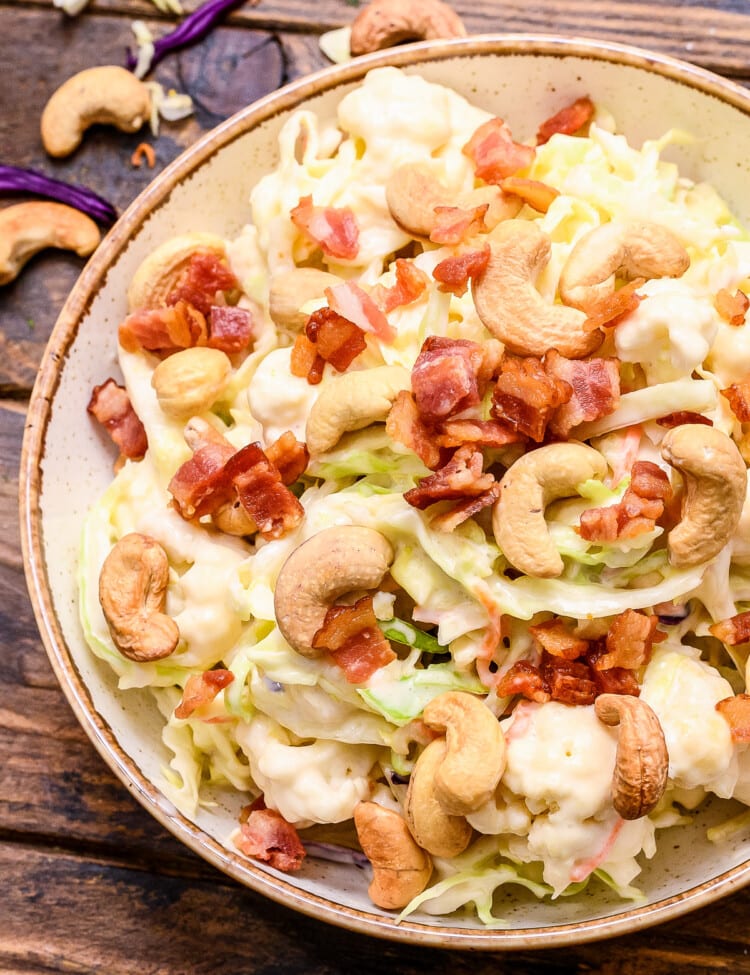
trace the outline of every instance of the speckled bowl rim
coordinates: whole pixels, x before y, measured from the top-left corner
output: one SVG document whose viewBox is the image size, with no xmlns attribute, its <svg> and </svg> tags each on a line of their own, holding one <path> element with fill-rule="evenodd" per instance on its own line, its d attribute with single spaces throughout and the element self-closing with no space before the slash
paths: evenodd
<svg viewBox="0 0 750 975">
<path fill-rule="evenodd" d="M 207 159 L 257 125 L 315 95 L 361 78 L 368 70 L 383 65 L 410 66 L 464 56 L 532 54 L 608 61 L 643 69 L 715 97 L 750 115 L 750 93 L 736 84 L 680 60 L 627 45 L 584 38 L 529 34 L 505 34 L 414 44 L 370 55 L 306 76 L 257 101 L 210 132 L 185 151 L 140 194 L 106 236 L 77 281 L 60 314 L 45 351 L 30 402 L 21 456 L 19 499 L 22 545 L 27 584 L 42 639 L 57 677 L 77 718 L 104 760 L 146 810 L 193 851 L 237 881 L 287 907 L 347 929 L 390 940 L 452 949 L 515 950 L 567 946 L 631 933 L 681 915 L 715 901 L 750 883 L 750 860 L 680 894 L 612 916 L 561 925 L 487 931 L 423 923 L 361 911 L 303 891 L 219 844 L 186 818 L 172 810 L 116 740 L 108 723 L 98 714 L 73 661 L 54 610 L 44 556 L 40 504 L 42 474 L 41 467 L 51 409 L 64 360 L 77 333 L 78 324 L 90 306 L 110 266 L 151 213 L 167 202 L 173 189 Z"/>
</svg>

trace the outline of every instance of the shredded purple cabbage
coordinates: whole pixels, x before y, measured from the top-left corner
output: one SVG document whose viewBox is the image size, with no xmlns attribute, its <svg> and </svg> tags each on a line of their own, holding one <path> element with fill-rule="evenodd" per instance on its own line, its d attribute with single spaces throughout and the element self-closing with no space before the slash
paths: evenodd
<svg viewBox="0 0 750 975">
<path fill-rule="evenodd" d="M 195 43 L 207 35 L 226 13 L 242 4 L 245 0 L 208 0 L 204 4 L 188 16 L 172 31 L 154 42 L 154 51 L 150 67 L 152 68 L 170 52 Z M 126 66 L 131 71 L 135 69 L 137 62 L 136 56 L 130 48 L 127 53 Z"/>
<path fill-rule="evenodd" d="M 677 625 L 685 619 L 690 613 L 690 609 L 689 604 L 672 604 L 672 610 L 658 614 L 659 621 L 664 625 Z"/>
<path fill-rule="evenodd" d="M 69 205 L 87 214 L 96 220 L 106 225 L 114 223 L 117 218 L 117 212 L 110 203 L 87 188 L 57 180 L 38 171 L 12 166 L 0 165 L 0 193 L 13 193 L 20 192 L 33 194 L 55 200 Z"/>
<path fill-rule="evenodd" d="M 303 841 L 306 852 L 311 858 L 352 865 L 362 869 L 369 865 L 369 859 L 360 851 L 335 844 L 311 841 Z"/>
</svg>

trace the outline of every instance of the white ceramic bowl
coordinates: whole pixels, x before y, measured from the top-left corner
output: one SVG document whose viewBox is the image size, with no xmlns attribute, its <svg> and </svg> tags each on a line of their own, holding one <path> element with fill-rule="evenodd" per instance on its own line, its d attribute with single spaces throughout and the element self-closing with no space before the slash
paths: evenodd
<svg viewBox="0 0 750 975">
<path fill-rule="evenodd" d="M 687 64 L 627 47 L 573 39 L 506 35 L 413 45 L 362 58 L 299 81 L 247 108 L 196 143 L 155 180 L 113 228 L 81 275 L 54 328 L 31 401 L 21 469 L 21 509 L 27 578 L 41 633 L 53 665 L 73 709 L 101 755 L 150 813 L 197 853 L 240 882 L 288 906 L 333 923 L 375 935 L 427 945 L 491 949 L 562 945 L 624 933 L 670 918 L 707 903 L 750 881 L 750 845 L 741 836 L 715 847 L 705 837 L 706 826 L 728 812 L 709 805 L 691 827 L 660 835 L 659 853 L 639 879 L 648 900 L 634 907 L 600 891 L 545 904 L 514 889 L 499 898 L 497 913 L 507 918 L 507 929 L 487 930 L 471 919 L 414 916 L 397 925 L 392 915 L 373 908 L 367 896 L 367 874 L 355 868 L 308 859 L 299 875 L 283 875 L 244 858 L 221 843 L 234 826 L 243 797 L 217 794 L 217 807 L 203 810 L 191 821 L 178 813 L 157 787 L 165 755 L 160 738 L 161 719 L 146 694 L 117 692 L 113 673 L 87 650 L 78 622 L 75 568 L 84 513 L 112 477 L 112 454 L 85 414 L 91 388 L 116 370 L 116 326 L 126 312 L 126 288 L 138 264 L 156 245 L 176 234 L 199 229 L 232 237 L 249 218 L 250 187 L 275 164 L 277 133 L 289 113 L 302 105 L 324 115 L 333 113 L 338 100 L 372 67 L 392 63 L 450 87 L 509 122 L 517 138 L 532 135 L 528 127 L 584 93 L 612 111 L 620 129 L 636 144 L 676 126 L 694 134 L 694 143 L 668 150 L 689 177 L 714 183 L 741 219 L 750 224 L 750 95 L 739 87 Z"/>
</svg>

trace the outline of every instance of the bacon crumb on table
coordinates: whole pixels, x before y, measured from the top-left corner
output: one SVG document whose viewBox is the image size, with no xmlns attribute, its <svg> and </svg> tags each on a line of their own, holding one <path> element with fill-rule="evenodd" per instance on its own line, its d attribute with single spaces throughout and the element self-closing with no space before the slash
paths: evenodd
<svg viewBox="0 0 750 975">
<path fill-rule="evenodd" d="M 86 410 L 104 426 L 112 440 L 119 449 L 122 457 L 134 460 L 141 460 L 147 451 L 148 445 L 145 428 L 135 412 L 126 389 L 118 385 L 114 379 L 110 377 L 102 384 L 94 387 Z"/>
</svg>

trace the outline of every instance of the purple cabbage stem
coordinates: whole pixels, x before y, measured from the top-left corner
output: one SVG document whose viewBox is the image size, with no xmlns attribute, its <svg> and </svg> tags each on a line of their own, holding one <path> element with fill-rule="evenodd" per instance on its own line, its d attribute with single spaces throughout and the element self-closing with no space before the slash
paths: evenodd
<svg viewBox="0 0 750 975">
<path fill-rule="evenodd" d="M 26 193 L 33 194 L 67 204 L 87 214 L 96 220 L 106 225 L 114 223 L 118 215 L 113 205 L 87 188 L 57 180 L 39 171 L 12 166 L 0 165 L 0 193 Z"/>
</svg>

